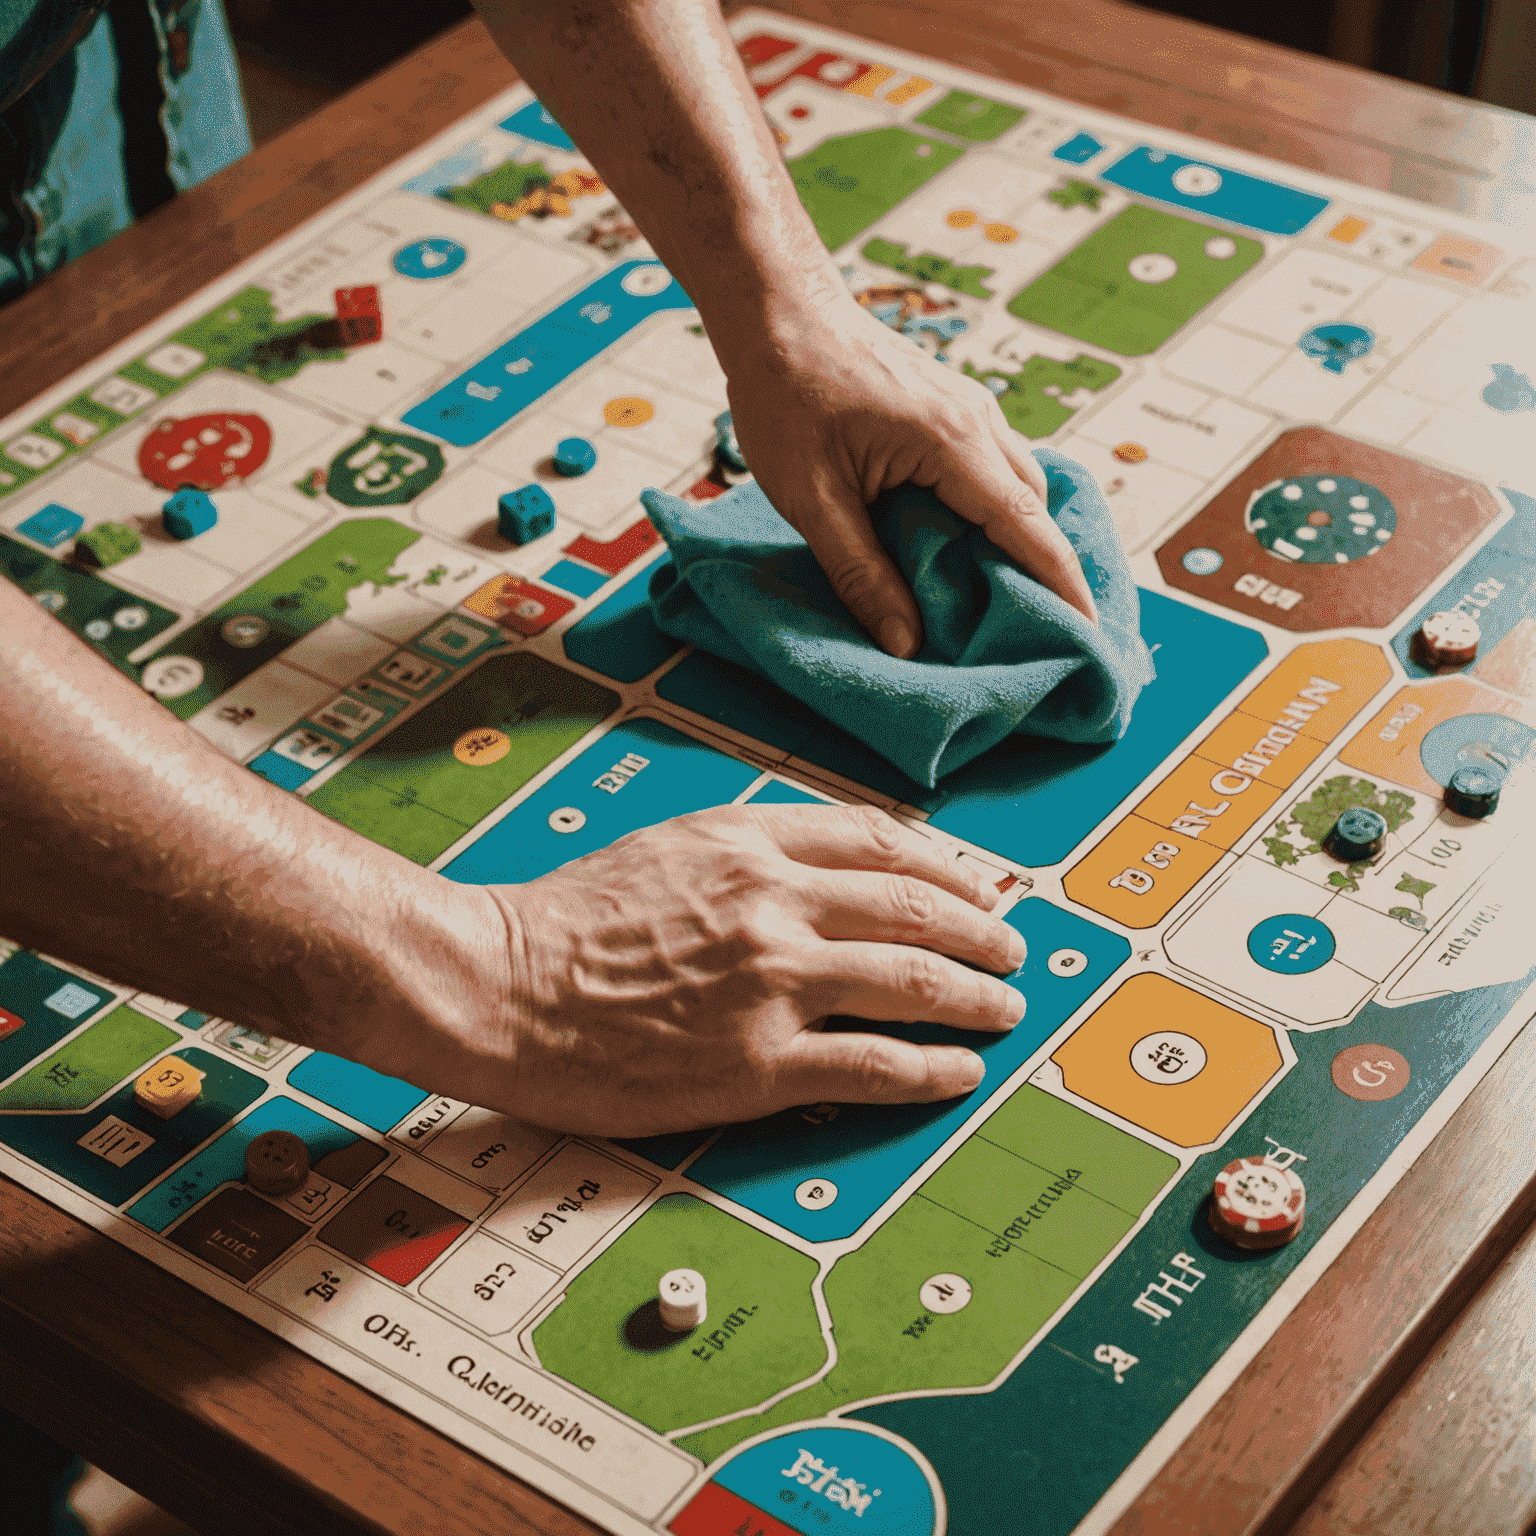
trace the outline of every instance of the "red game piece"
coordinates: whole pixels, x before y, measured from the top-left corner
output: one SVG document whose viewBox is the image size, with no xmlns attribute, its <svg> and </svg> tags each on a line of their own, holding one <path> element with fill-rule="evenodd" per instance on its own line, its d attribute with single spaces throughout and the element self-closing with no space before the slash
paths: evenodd
<svg viewBox="0 0 1536 1536">
<path fill-rule="evenodd" d="M 335 290 L 337 319 L 341 329 L 343 345 L 353 347 L 373 343 L 382 339 L 382 315 L 377 287 L 372 284 Z"/>
<path fill-rule="evenodd" d="M 642 519 L 611 540 L 600 542 L 584 535 L 565 547 L 564 552 L 592 565 L 610 575 L 616 575 L 643 553 L 660 543 L 660 535 L 647 518 Z"/>
</svg>

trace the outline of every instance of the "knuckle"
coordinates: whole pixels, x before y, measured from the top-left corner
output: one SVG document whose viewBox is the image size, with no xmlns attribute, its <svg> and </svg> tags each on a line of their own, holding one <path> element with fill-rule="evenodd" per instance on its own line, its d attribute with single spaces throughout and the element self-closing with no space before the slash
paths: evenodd
<svg viewBox="0 0 1536 1536">
<path fill-rule="evenodd" d="M 902 845 L 902 831 L 899 825 L 888 815 L 877 807 L 870 806 L 853 808 L 851 814 L 857 818 L 856 824 L 880 853 L 887 856 L 894 855 Z"/>
<path fill-rule="evenodd" d="M 902 992 L 925 1010 L 936 1008 L 941 1004 L 948 989 L 946 973 L 937 958 L 925 952 L 917 951 L 906 956 L 898 968 L 898 979 Z"/>
<path fill-rule="evenodd" d="M 899 1054 L 895 1045 L 884 1037 L 872 1036 L 860 1050 L 852 1066 L 853 1075 L 872 1087 L 885 1084 L 900 1075 L 901 1065 Z"/>
<path fill-rule="evenodd" d="M 827 568 L 827 574 L 839 599 L 851 608 L 873 597 L 886 582 L 886 574 L 879 561 L 869 555 L 853 555 Z"/>
<path fill-rule="evenodd" d="M 899 919 L 917 927 L 926 928 L 935 915 L 936 905 L 933 889 L 922 881 L 909 875 L 896 875 L 891 878 L 889 890 L 892 907 Z"/>
</svg>

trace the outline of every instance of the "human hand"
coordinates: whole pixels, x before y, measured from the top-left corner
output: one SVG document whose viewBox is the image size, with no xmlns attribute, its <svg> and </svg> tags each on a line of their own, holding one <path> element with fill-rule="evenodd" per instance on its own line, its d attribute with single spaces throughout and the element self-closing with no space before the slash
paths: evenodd
<svg viewBox="0 0 1536 1536">
<path fill-rule="evenodd" d="M 923 641 L 916 600 L 877 538 L 866 506 L 883 490 L 908 482 L 931 488 L 951 510 L 978 526 L 1026 571 L 1095 622 L 1094 601 L 1075 552 L 1046 511 L 1046 479 L 1022 437 L 1012 429 L 987 386 L 947 370 L 906 338 L 882 324 L 844 293 L 749 331 L 733 325 L 721 349 L 735 429 L 747 461 L 771 503 L 806 540 L 847 608 L 886 651 L 903 658 L 915 654 Z"/>
<path fill-rule="evenodd" d="M 525 885 L 485 888 L 505 920 L 512 984 L 472 1041 L 468 1087 L 434 1078 L 434 1086 L 561 1129 L 615 1136 L 643 1135 L 756 1118 L 804 1101 L 929 1102 L 968 1093 L 983 1077 L 980 1058 L 961 1046 L 919 1045 L 876 1032 L 821 1032 L 833 1014 L 882 1021 L 931 1021 L 979 1031 L 1006 1032 L 1023 1016 L 1023 997 L 994 974 L 1014 972 L 1025 958 L 1023 937 L 989 912 L 997 893 L 931 841 L 873 808 L 794 807 L 709 809 L 637 832 Z"/>
</svg>

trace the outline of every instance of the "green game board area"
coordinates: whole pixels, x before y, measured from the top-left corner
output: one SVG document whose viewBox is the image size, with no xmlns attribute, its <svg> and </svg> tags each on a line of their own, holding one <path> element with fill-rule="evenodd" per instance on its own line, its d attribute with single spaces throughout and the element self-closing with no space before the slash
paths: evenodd
<svg viewBox="0 0 1536 1536">
<path fill-rule="evenodd" d="M 820 1368 L 827 1355 L 810 1289 L 817 1262 L 692 1196 L 677 1193 L 664 1198 L 571 1283 L 564 1302 L 535 1330 L 534 1342 L 545 1367 L 661 1432 L 754 1406 Z M 658 1276 L 681 1265 L 707 1274 L 710 1299 L 707 1325 L 689 1334 L 672 1333 L 661 1326 L 656 1294 Z"/>
<path fill-rule="evenodd" d="M 309 795 L 312 807 L 419 863 L 429 863 L 618 707 L 619 695 L 536 656 L 522 652 L 492 657 Z M 475 759 L 459 744 L 469 732 L 503 732 L 505 752 L 489 761 Z"/>
<path fill-rule="evenodd" d="M 1007 305 L 1008 312 L 1021 319 L 1127 356 L 1151 353 L 1265 255 L 1261 242 L 1139 204 L 1123 209 L 1018 294 Z"/>
</svg>

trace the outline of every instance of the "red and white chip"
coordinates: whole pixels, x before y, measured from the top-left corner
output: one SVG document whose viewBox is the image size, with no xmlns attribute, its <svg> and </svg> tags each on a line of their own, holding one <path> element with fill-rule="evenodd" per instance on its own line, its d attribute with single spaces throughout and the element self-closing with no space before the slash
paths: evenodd
<svg viewBox="0 0 1536 1536">
<path fill-rule="evenodd" d="M 1416 636 L 1416 647 L 1422 664 L 1433 667 L 1466 665 L 1476 658 L 1481 636 L 1480 628 L 1475 619 L 1457 609 L 1430 615 L 1422 624 Z"/>
<path fill-rule="evenodd" d="M 1285 1241 L 1299 1230 L 1305 1214 L 1305 1188 L 1299 1176 L 1290 1167 L 1279 1167 L 1262 1157 L 1243 1157 L 1225 1166 L 1213 1182 L 1211 1221 L 1216 1230 L 1238 1241 L 1258 1239 L 1262 1244 Z"/>
</svg>

